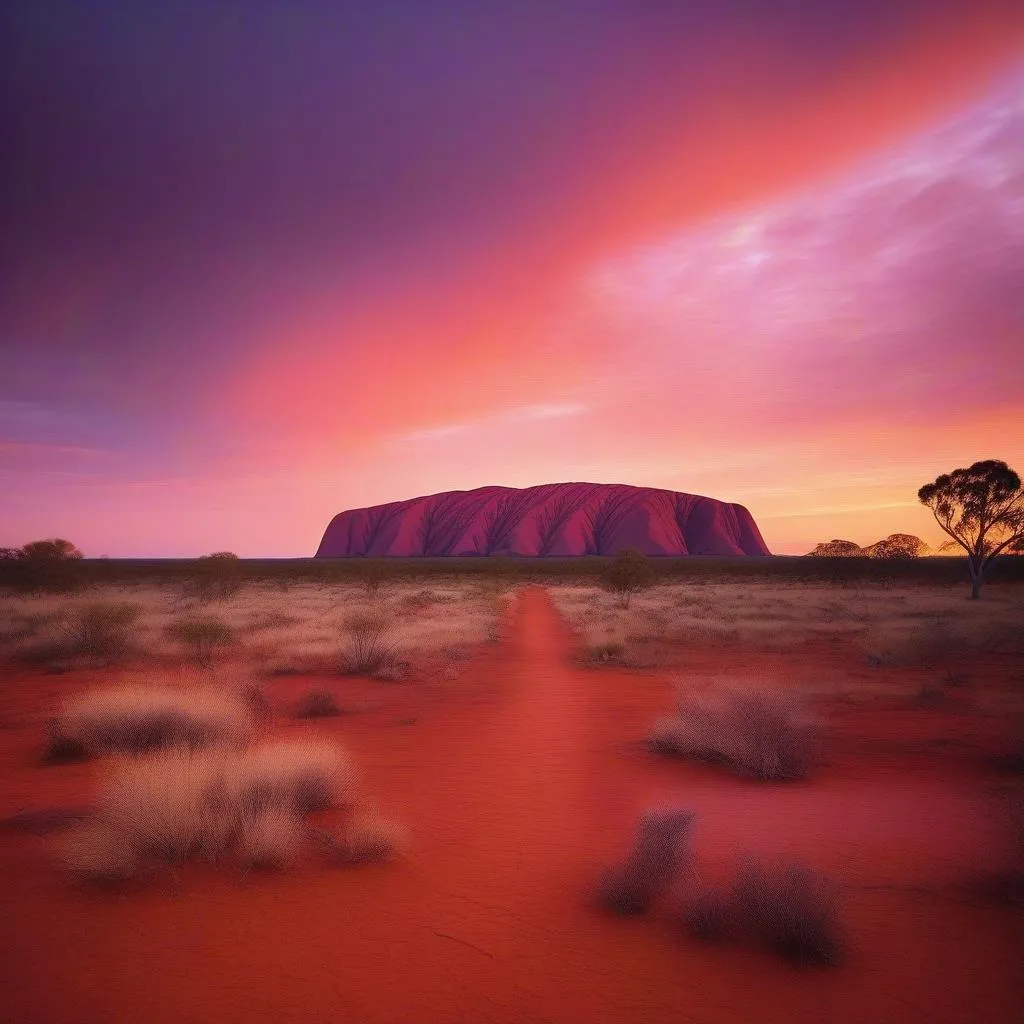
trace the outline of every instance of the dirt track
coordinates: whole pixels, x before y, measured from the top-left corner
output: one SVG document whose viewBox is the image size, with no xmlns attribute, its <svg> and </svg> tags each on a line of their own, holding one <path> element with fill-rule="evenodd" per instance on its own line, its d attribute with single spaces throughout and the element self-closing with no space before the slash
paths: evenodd
<svg viewBox="0 0 1024 1024">
<path fill-rule="evenodd" d="M 415 724 L 399 724 L 393 708 L 316 727 L 348 744 L 365 771 L 367 791 L 408 824 L 414 840 L 405 862 L 348 871 L 327 868 L 312 858 L 288 874 L 247 877 L 200 867 L 121 895 L 80 893 L 47 862 L 49 840 L 24 836 L 0 839 L 0 872 L 4 879 L 0 1003 L 11 1022 L 69 1024 L 397 1021 L 406 1024 L 573 1022 L 906 1022 L 1010 1021 L 1020 992 L 1015 957 L 1020 920 L 1004 908 L 980 907 L 901 888 L 923 880 L 948 880 L 998 842 L 982 781 L 953 761 L 937 772 L 891 758 L 877 764 L 842 758 L 806 784 L 767 788 L 733 779 L 709 768 L 659 762 L 628 746 L 672 700 L 664 678 L 579 670 L 567 662 L 570 639 L 543 589 L 526 590 L 506 644 L 470 670 L 474 686 L 439 704 L 418 707 Z M 704 947 L 678 932 L 663 912 L 641 920 L 609 920 L 587 904 L 588 888 L 604 863 L 619 853 L 641 808 L 669 798 L 697 810 L 696 848 L 713 873 L 742 846 L 798 851 L 850 885 L 851 962 L 838 972 L 798 972 L 757 949 Z M 32 760 L 36 734 L 1 738 L 7 786 L 41 804 L 80 804 L 89 793 L 91 768 L 39 769 Z"/>
</svg>

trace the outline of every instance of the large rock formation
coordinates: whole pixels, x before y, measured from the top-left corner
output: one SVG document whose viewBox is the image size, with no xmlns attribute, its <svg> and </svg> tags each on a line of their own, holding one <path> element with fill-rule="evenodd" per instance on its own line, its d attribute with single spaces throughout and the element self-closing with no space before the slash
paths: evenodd
<svg viewBox="0 0 1024 1024">
<path fill-rule="evenodd" d="M 770 554 L 750 513 L 742 506 L 706 497 L 653 488 L 617 484 L 563 483 L 523 488 L 488 486 L 469 491 L 453 491 L 339 513 L 328 526 L 315 557 L 375 557 L 511 555 L 560 557 L 586 555 L 610 555 L 629 547 L 653 556 L 704 555 L 730 556 Z"/>
</svg>

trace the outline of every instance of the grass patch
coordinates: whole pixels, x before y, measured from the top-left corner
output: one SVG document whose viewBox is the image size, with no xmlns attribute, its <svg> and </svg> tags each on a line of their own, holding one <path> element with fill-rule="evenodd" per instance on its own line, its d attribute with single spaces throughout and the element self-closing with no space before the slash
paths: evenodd
<svg viewBox="0 0 1024 1024">
<path fill-rule="evenodd" d="M 342 660 L 344 671 L 354 674 L 381 676 L 387 679 L 387 674 L 396 671 L 400 666 L 400 655 L 399 642 L 394 615 L 384 608 L 374 608 L 349 615 L 345 622 L 345 641 L 342 652 Z"/>
<path fill-rule="evenodd" d="M 238 743 L 248 739 L 253 727 L 252 713 L 243 699 L 227 691 L 204 687 L 125 685 L 92 691 L 67 701 L 49 725 L 49 745 L 44 759 L 51 762 L 73 760 L 114 752 L 137 753 L 169 746 L 199 747 L 221 743 Z"/>
<path fill-rule="evenodd" d="M 725 764 L 738 774 L 761 781 L 804 779 L 819 758 L 819 727 L 795 697 L 769 690 L 730 688 L 681 704 L 677 715 L 657 721 L 648 738 L 649 747 L 657 753 Z"/>
<path fill-rule="evenodd" d="M 248 867 L 284 867 L 296 856 L 307 832 L 303 816 L 349 799 L 353 784 L 351 768 L 343 750 L 323 743 L 278 742 L 246 750 L 165 751 L 154 755 L 122 757 L 109 766 L 96 814 L 69 835 L 62 851 L 64 866 L 82 877 L 99 880 L 128 879 L 159 866 L 199 859 L 219 861 L 232 855 Z"/>
<path fill-rule="evenodd" d="M 212 663 L 215 653 L 230 645 L 235 639 L 234 632 L 226 622 L 214 616 L 192 616 L 176 620 L 167 626 L 165 632 L 169 638 L 178 642 L 185 647 L 191 659 L 201 666 L 208 666 Z"/>
</svg>

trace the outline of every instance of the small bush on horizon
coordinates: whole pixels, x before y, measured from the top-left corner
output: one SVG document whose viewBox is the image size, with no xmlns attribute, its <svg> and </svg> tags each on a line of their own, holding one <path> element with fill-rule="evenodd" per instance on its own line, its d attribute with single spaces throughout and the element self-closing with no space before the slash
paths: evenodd
<svg viewBox="0 0 1024 1024">
<path fill-rule="evenodd" d="M 194 575 L 185 586 L 186 593 L 202 601 L 221 600 L 229 598 L 239 590 L 242 584 L 240 560 L 234 552 L 223 551 L 201 556 L 195 561 Z"/>
<path fill-rule="evenodd" d="M 623 549 L 617 553 L 602 575 L 602 582 L 607 589 L 617 596 L 621 608 L 627 608 L 633 595 L 654 585 L 657 580 L 657 574 L 649 559 L 636 549 Z"/>
</svg>

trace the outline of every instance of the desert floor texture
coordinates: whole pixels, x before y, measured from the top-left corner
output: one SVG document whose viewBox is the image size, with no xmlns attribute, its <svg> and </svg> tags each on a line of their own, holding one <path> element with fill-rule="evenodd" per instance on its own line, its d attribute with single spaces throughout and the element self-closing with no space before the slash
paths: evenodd
<svg viewBox="0 0 1024 1024">
<path fill-rule="evenodd" d="M 1022 1005 L 1020 909 L 975 893 L 970 879 L 1002 868 L 1015 851 L 1003 808 L 1021 778 L 997 766 L 1012 720 L 996 710 L 1021 692 L 1020 659 L 999 654 L 971 664 L 974 681 L 931 703 L 909 699 L 929 676 L 923 668 L 874 669 L 839 644 L 810 640 L 795 649 L 756 653 L 719 643 L 692 650 L 683 670 L 587 668 L 574 654 L 576 640 L 545 587 L 529 586 L 506 615 L 499 644 L 484 647 L 458 677 L 430 687 L 353 678 L 327 680 L 356 710 L 316 722 L 295 720 L 286 710 L 314 677 L 275 676 L 267 684 L 278 735 L 329 735 L 351 751 L 372 800 L 409 829 L 409 849 L 394 863 L 337 869 L 308 856 L 289 871 L 244 873 L 199 865 L 106 889 L 77 885 L 54 864 L 54 836 L 7 829 L 0 836 L 0 1018 L 21 1024 L 405 1022 L 409 1024 L 599 1022 L 877 1022 L 1012 1022 Z M 685 933 L 662 905 L 640 918 L 618 919 L 594 907 L 591 891 L 603 867 L 623 855 L 640 812 L 662 802 L 694 810 L 693 849 L 705 875 L 723 876 L 744 851 L 798 855 L 839 882 L 850 950 L 845 966 L 827 969 L 794 968 L 761 948 L 738 943 L 704 946 Z M 719 678 L 756 678 L 770 685 L 806 684 L 826 722 L 825 762 L 805 781 L 769 785 L 736 778 L 719 767 L 655 757 L 641 743 L 653 720 L 673 708 L 675 688 Z M 96 763 L 40 766 L 44 719 L 59 698 L 104 681 L 104 669 L 49 675 L 6 664 L 0 698 L 0 819 L 28 808 L 83 806 L 93 798 Z"/>
</svg>

